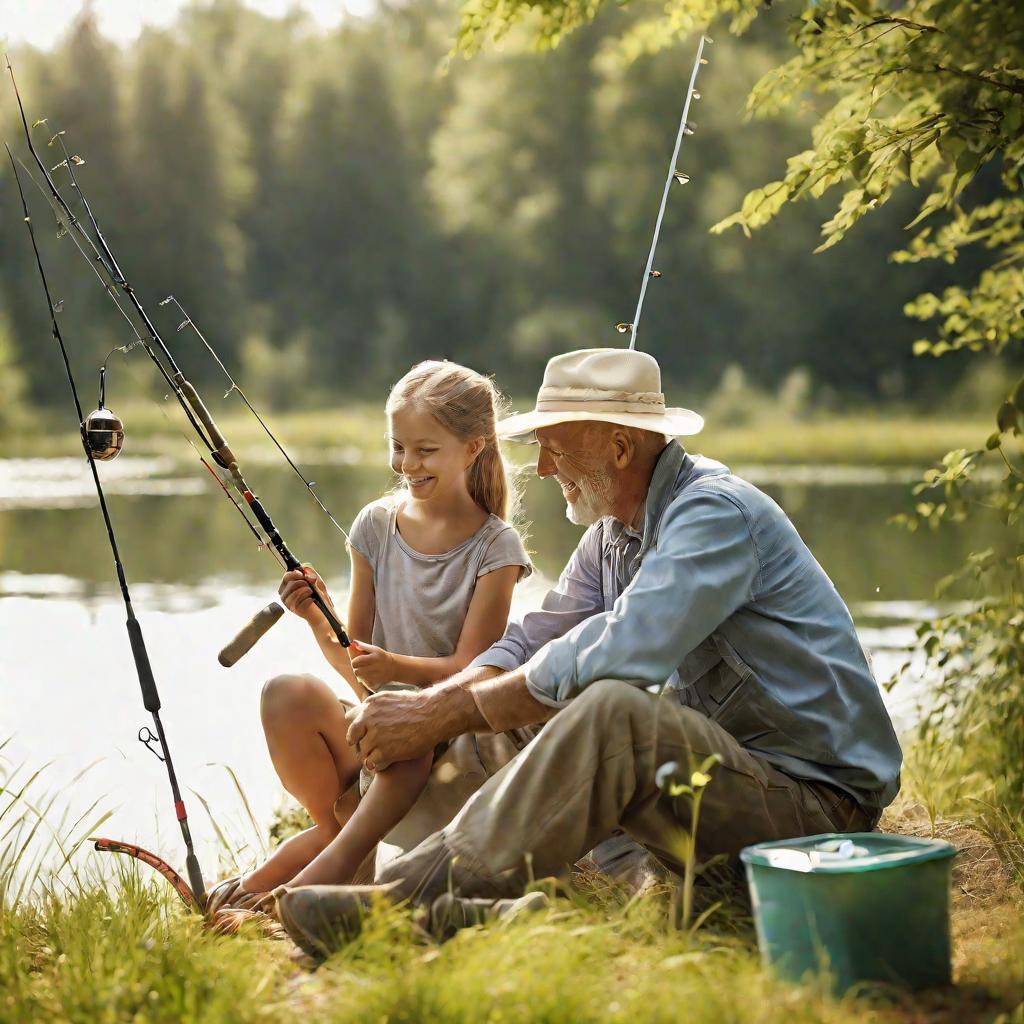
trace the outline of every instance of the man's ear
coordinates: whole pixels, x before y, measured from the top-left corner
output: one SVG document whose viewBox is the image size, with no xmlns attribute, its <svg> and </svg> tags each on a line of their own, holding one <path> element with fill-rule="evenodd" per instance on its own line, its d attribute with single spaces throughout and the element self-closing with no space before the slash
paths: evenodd
<svg viewBox="0 0 1024 1024">
<path fill-rule="evenodd" d="M 634 459 L 636 452 L 636 447 L 634 439 L 629 431 L 617 427 L 613 432 L 611 438 L 614 463 L 620 469 L 625 469 Z"/>
</svg>

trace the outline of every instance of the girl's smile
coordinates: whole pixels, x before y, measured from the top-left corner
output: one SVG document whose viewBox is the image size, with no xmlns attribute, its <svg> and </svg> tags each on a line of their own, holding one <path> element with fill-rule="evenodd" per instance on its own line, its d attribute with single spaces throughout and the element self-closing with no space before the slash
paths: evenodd
<svg viewBox="0 0 1024 1024">
<path fill-rule="evenodd" d="M 458 489 L 465 491 L 466 472 L 481 448 L 478 440 L 463 441 L 444 429 L 435 418 L 415 403 L 406 403 L 392 410 L 389 416 L 390 461 L 393 471 L 402 477 L 410 496 L 419 501 L 458 494 Z"/>
</svg>

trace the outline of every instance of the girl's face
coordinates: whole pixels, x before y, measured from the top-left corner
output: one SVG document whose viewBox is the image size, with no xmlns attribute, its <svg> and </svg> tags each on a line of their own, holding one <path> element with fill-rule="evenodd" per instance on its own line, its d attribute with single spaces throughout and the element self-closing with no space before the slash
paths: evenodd
<svg viewBox="0 0 1024 1024">
<path fill-rule="evenodd" d="M 391 469 L 402 476 L 411 498 L 424 501 L 457 493 L 458 489 L 466 493 L 466 471 L 485 445 L 482 437 L 464 441 L 444 429 L 433 416 L 413 403 L 407 403 L 390 411 L 388 416 Z"/>
</svg>

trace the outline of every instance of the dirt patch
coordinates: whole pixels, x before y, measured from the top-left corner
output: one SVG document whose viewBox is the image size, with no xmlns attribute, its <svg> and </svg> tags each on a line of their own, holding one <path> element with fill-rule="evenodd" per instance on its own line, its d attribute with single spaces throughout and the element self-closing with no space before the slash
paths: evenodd
<svg viewBox="0 0 1024 1024">
<path fill-rule="evenodd" d="M 965 899 L 974 907 L 982 907 L 1010 902 L 1020 904 L 1020 893 L 993 840 L 980 831 L 960 821 L 938 818 L 933 827 L 923 806 L 908 801 L 886 811 L 879 825 L 880 830 L 921 837 L 943 840 L 953 845 L 958 851 L 952 868 L 954 912 Z"/>
</svg>

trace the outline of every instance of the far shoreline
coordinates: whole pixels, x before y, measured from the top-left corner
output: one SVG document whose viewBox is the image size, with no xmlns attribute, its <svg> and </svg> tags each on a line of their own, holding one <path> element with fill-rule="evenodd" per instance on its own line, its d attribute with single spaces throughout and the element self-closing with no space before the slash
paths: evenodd
<svg viewBox="0 0 1024 1024">
<path fill-rule="evenodd" d="M 808 466 L 821 465 L 907 467 L 927 468 L 952 449 L 980 449 L 996 425 L 981 415 L 964 413 L 946 417 L 925 416 L 906 410 L 865 413 L 817 411 L 802 417 L 760 414 L 729 423 L 707 419 L 704 431 L 693 437 L 680 439 L 686 448 L 735 466 L 743 464 Z M 380 404 L 344 404 L 333 409 L 271 412 L 264 417 L 293 457 L 312 464 L 341 449 L 351 463 L 378 461 L 385 444 L 386 424 Z M 170 403 L 158 406 L 156 402 L 117 407 L 126 427 L 126 452 L 146 456 L 162 455 L 184 463 L 195 459 L 195 453 L 183 442 L 178 420 L 188 430 L 178 410 Z M 22 412 L 5 432 L 4 458 L 44 458 L 77 456 L 80 452 L 78 436 L 57 409 L 36 413 Z M 280 457 L 255 420 L 243 409 L 213 410 L 224 434 L 241 457 L 273 460 Z M 532 461 L 531 447 L 511 442 L 505 447 L 510 458 L 519 463 Z"/>
</svg>

